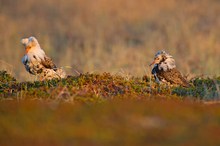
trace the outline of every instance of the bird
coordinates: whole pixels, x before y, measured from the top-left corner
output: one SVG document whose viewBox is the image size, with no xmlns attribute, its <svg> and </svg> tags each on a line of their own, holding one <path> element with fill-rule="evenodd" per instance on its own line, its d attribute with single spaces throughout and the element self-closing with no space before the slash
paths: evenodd
<svg viewBox="0 0 220 146">
<path fill-rule="evenodd" d="M 154 76 L 155 79 L 157 83 L 163 82 L 167 82 L 174 85 L 178 85 L 184 87 L 189 87 L 190 85 L 186 79 L 184 78 L 180 72 L 180 71 L 177 70 L 174 58 L 163 50 L 162 51 L 158 51 L 155 55 L 154 60 L 149 66 L 150 66 L 154 65 L 151 72 Z"/>
<path fill-rule="evenodd" d="M 22 59 L 22 63 L 24 64 L 26 71 L 28 71 L 30 74 L 38 76 L 41 81 L 45 80 L 49 80 L 55 78 L 61 79 L 66 77 L 66 74 L 64 70 L 60 68 L 57 68 L 57 67 L 51 58 L 46 55 L 44 51 L 39 44 L 37 39 L 33 36 L 30 37 L 21 39 L 21 43 L 24 45 L 25 49 L 25 54 Z"/>
</svg>

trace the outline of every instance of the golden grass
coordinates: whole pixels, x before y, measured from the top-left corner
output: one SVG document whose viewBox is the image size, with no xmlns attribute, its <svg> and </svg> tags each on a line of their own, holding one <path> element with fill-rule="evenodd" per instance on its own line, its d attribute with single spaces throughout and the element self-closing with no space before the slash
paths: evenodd
<svg viewBox="0 0 220 146">
<path fill-rule="evenodd" d="M 176 60 L 178 68 L 185 74 L 203 74 L 214 75 L 220 73 L 219 63 L 220 45 L 220 32 L 218 31 L 220 27 L 220 19 L 217 18 L 220 11 L 220 2 L 216 0 L 206 0 L 182 1 L 168 0 L 164 1 L 160 0 L 128 0 L 119 0 L 115 1 L 101 0 L 92 1 L 84 0 L 73 0 L 69 1 L 53 0 L 37 0 L 20 0 L 16 1 L 10 0 L 6 1 L 0 0 L 0 41 L 1 45 L 0 50 L 0 59 L 5 62 L 0 62 L 0 70 L 7 69 L 15 74 L 19 80 L 31 80 L 35 79 L 26 72 L 21 62 L 24 51 L 22 46 L 19 42 L 21 38 L 33 35 L 37 37 L 42 47 L 51 58 L 60 66 L 71 66 L 73 69 L 66 69 L 69 74 L 74 74 L 74 70 L 81 72 L 105 72 L 118 73 L 122 70 L 127 74 L 139 76 L 149 72 L 148 65 L 151 61 L 156 50 L 166 49 Z"/>
</svg>

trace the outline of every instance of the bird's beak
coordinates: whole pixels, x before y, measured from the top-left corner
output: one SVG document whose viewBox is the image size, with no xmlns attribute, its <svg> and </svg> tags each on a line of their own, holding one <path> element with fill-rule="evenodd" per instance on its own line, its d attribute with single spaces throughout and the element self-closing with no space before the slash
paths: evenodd
<svg viewBox="0 0 220 146">
<path fill-rule="evenodd" d="M 26 50 L 26 55 L 28 53 L 31 48 L 32 47 L 28 46 L 24 49 Z"/>
<path fill-rule="evenodd" d="M 149 65 L 150 66 L 151 66 L 155 64 L 155 60 Z"/>
</svg>

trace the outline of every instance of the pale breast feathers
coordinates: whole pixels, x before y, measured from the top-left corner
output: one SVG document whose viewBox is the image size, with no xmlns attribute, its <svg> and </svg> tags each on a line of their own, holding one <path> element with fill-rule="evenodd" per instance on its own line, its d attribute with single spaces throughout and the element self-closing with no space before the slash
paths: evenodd
<svg viewBox="0 0 220 146">
<path fill-rule="evenodd" d="M 171 57 L 168 58 L 163 62 L 159 64 L 158 65 L 158 69 L 161 70 L 166 71 L 172 69 L 176 67 L 175 62 L 175 60 Z"/>
</svg>

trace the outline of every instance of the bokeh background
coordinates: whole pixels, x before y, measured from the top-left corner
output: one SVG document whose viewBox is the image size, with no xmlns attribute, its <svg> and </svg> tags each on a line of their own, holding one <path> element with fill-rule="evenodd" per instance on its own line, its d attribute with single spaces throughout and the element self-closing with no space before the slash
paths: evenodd
<svg viewBox="0 0 220 146">
<path fill-rule="evenodd" d="M 76 74 L 76 72 L 109 72 L 114 74 L 118 73 L 139 76 L 150 73 L 150 69 L 148 65 L 152 60 L 157 51 L 163 49 L 172 55 L 176 60 L 177 66 L 183 74 L 192 74 L 219 75 L 220 73 L 220 9 L 220 0 L 127 0 L 66 0 L 0 0 L 0 70 L 5 69 L 11 73 L 20 81 L 29 80 L 34 80 L 34 77 L 28 74 L 20 61 L 25 52 L 23 47 L 20 42 L 20 38 L 35 36 L 49 57 L 53 58 L 54 62 L 59 66 L 64 67 L 68 74 Z M 70 66 L 71 68 L 65 67 Z"/>
</svg>

